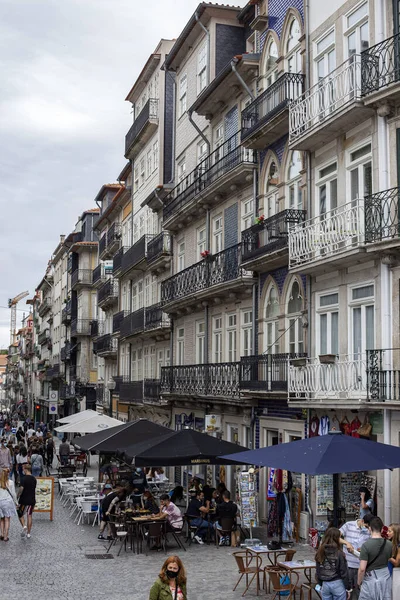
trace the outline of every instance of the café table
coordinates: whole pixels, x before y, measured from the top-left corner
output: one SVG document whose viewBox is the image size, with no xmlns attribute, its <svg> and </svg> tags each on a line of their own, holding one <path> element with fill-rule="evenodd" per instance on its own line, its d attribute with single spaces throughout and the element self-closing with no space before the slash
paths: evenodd
<svg viewBox="0 0 400 600">
<path fill-rule="evenodd" d="M 312 570 L 316 568 L 316 562 L 311 560 L 304 560 L 288 561 L 278 562 L 277 566 L 281 567 L 289 571 L 303 571 L 306 578 L 311 585 L 312 581 Z"/>
<path fill-rule="evenodd" d="M 273 549 L 273 550 L 269 549 L 267 545 L 262 545 L 258 546 L 249 546 L 246 548 L 251 554 L 263 557 L 264 555 L 268 560 L 271 566 L 277 566 L 277 555 L 280 553 L 285 552 L 284 548 Z"/>
<path fill-rule="evenodd" d="M 137 547 L 137 554 L 140 554 L 142 550 L 142 543 L 145 539 L 145 526 L 153 522 L 165 522 L 166 518 L 158 516 L 145 515 L 143 516 L 132 517 L 132 522 L 136 524 L 137 530 L 136 529 Z"/>
</svg>

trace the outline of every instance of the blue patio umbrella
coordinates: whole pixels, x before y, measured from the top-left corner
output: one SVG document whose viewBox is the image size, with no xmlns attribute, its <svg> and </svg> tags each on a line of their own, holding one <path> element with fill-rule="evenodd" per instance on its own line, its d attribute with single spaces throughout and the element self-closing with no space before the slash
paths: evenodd
<svg viewBox="0 0 400 600">
<path fill-rule="evenodd" d="M 240 461 L 249 464 L 278 468 L 311 475 L 333 474 L 334 494 L 334 520 L 336 525 L 338 518 L 339 496 L 339 487 L 338 474 L 342 473 L 386 469 L 392 469 L 400 467 L 400 448 L 394 446 L 332 432 L 327 435 L 315 437 L 258 449 L 240 452 Z M 222 459 L 234 461 L 238 458 L 239 454 L 223 455 Z"/>
</svg>

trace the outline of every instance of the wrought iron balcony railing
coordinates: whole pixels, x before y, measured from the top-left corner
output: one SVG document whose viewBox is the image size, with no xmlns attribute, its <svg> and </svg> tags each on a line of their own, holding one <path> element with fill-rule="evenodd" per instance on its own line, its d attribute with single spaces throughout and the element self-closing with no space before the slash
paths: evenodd
<svg viewBox="0 0 400 600">
<path fill-rule="evenodd" d="M 93 271 L 90 269 L 77 269 L 71 273 L 71 286 L 72 288 L 77 285 L 85 285 L 89 286 L 92 285 L 92 281 Z"/>
<path fill-rule="evenodd" d="M 178 395 L 232 397 L 239 397 L 240 362 L 233 363 L 222 363 L 208 364 L 188 365 L 164 367 L 161 368 L 161 394 L 169 393 Z"/>
<path fill-rule="evenodd" d="M 139 114 L 131 127 L 128 132 L 125 138 L 125 156 L 127 156 L 134 145 L 137 139 L 142 131 L 149 121 L 153 121 L 158 120 L 158 99 L 150 98 L 146 103 Z"/>
<path fill-rule="evenodd" d="M 62 322 L 63 324 L 67 324 L 70 322 L 71 318 L 72 304 L 71 300 L 68 300 L 65 306 L 62 310 Z"/>
<path fill-rule="evenodd" d="M 38 312 L 41 317 L 43 317 L 51 308 L 52 304 L 51 299 L 47 297 L 43 299 L 38 308 Z"/>
<path fill-rule="evenodd" d="M 76 319 L 71 322 L 71 335 L 74 336 L 81 335 L 86 336 L 90 336 L 91 334 L 91 320 L 89 319 Z"/>
<path fill-rule="evenodd" d="M 288 378 L 288 393 L 295 398 L 307 398 L 311 400 L 326 399 L 344 400 L 367 398 L 367 361 L 365 355 L 340 355 L 336 357 L 332 356 L 328 362 L 321 357 L 317 358 L 298 359 L 289 363 Z"/>
<path fill-rule="evenodd" d="M 144 328 L 144 308 L 140 308 L 140 309 L 129 314 L 125 317 L 120 327 L 120 337 L 127 337 L 139 333 L 143 332 Z"/>
<path fill-rule="evenodd" d="M 107 232 L 107 249 L 109 252 L 118 247 L 121 242 L 122 232 L 122 223 L 113 223 L 110 227 Z"/>
<path fill-rule="evenodd" d="M 102 307 L 106 305 L 114 302 L 118 300 L 119 292 L 119 284 L 118 279 L 110 278 L 101 286 L 97 293 L 97 301 L 99 306 Z"/>
<path fill-rule="evenodd" d="M 135 243 L 128 249 L 124 252 L 122 259 L 122 272 L 125 273 L 136 266 L 147 258 L 147 248 L 148 242 L 155 236 L 151 234 L 145 234 Z"/>
<path fill-rule="evenodd" d="M 107 247 L 107 235 L 105 232 L 101 238 L 100 237 L 99 244 L 99 256 L 102 257 Z"/>
<path fill-rule="evenodd" d="M 367 350 L 367 360 L 366 364 L 367 380 L 367 396 L 369 401 L 382 402 L 400 402 L 400 348 L 387 349 Z"/>
<path fill-rule="evenodd" d="M 93 349 L 94 353 L 103 356 L 111 355 L 117 353 L 118 343 L 117 339 L 111 336 L 111 334 L 107 334 L 98 338 L 93 344 Z"/>
<path fill-rule="evenodd" d="M 143 381 L 124 381 L 120 383 L 119 398 L 120 402 L 133 403 L 143 403 Z"/>
<path fill-rule="evenodd" d="M 170 327 L 170 319 L 167 314 L 163 312 L 162 305 L 160 302 L 149 307 L 145 307 L 144 331 Z"/>
<path fill-rule="evenodd" d="M 113 315 L 113 333 L 119 333 L 121 328 L 122 323 L 125 317 L 127 316 L 128 312 L 124 310 L 123 310 Z"/>
<path fill-rule="evenodd" d="M 365 197 L 365 241 L 368 243 L 400 238 L 400 227 L 399 208 L 400 188 L 391 188 L 391 189 L 376 193 L 369 196 Z"/>
<path fill-rule="evenodd" d="M 362 94 L 366 95 L 400 81 L 400 65 L 399 61 L 400 51 L 400 33 L 399 33 L 373 46 L 362 52 L 361 57 L 362 77 L 361 75 L 362 87 Z"/>
<path fill-rule="evenodd" d="M 181 271 L 175 275 L 167 279 L 161 283 L 161 303 L 164 305 L 183 298 L 197 292 L 210 288 L 214 286 L 232 281 L 248 274 L 246 270 L 241 267 L 241 245 L 238 244 L 205 259 Z"/>
<path fill-rule="evenodd" d="M 291 144 L 303 136 L 307 135 L 312 129 L 323 125 L 324 121 L 331 118 L 354 102 L 361 99 L 361 62 L 360 55 L 353 55 L 328 75 L 320 80 L 289 105 L 289 140 Z"/>
<path fill-rule="evenodd" d="M 267 123 L 288 106 L 290 102 L 297 99 L 303 93 L 304 83 L 304 75 L 295 73 L 284 73 L 256 99 L 242 111 L 242 130 L 241 137 L 242 141 L 248 138 L 253 132 Z"/>
<path fill-rule="evenodd" d="M 266 219 L 261 224 L 256 224 L 242 232 L 242 261 L 244 261 L 275 252 L 288 246 L 288 238 L 289 230 L 297 224 L 304 222 L 307 211 L 291 209 L 287 209 L 279 213 Z"/>
<path fill-rule="evenodd" d="M 143 396 L 145 401 L 156 402 L 160 402 L 161 384 L 161 379 L 144 379 L 144 391 Z"/>
<path fill-rule="evenodd" d="M 267 354 L 241 357 L 240 368 L 240 388 L 243 390 L 272 391 L 287 391 L 288 371 L 289 360 L 307 356 L 302 353 L 279 353 L 277 354 Z"/>
<path fill-rule="evenodd" d="M 104 332 L 104 321 L 97 319 L 90 321 L 90 333 L 91 337 L 97 337 L 103 334 Z"/>
<path fill-rule="evenodd" d="M 171 191 L 166 198 L 166 203 L 163 210 L 163 215 L 164 221 L 174 214 L 180 211 L 182 207 L 193 200 L 223 176 L 243 163 L 257 164 L 257 154 L 251 150 L 246 149 L 240 145 L 240 131 L 226 141 L 206 158 Z"/>
<path fill-rule="evenodd" d="M 67 399 L 71 398 L 75 396 L 75 386 L 70 384 L 64 384 L 61 386 L 60 393 L 60 399 L 64 400 Z"/>
<path fill-rule="evenodd" d="M 98 285 L 102 282 L 104 282 L 106 278 L 103 264 L 99 264 L 94 270 L 93 268 L 92 281 L 93 285 L 99 286 Z"/>
<path fill-rule="evenodd" d="M 170 233 L 163 231 L 148 241 L 147 250 L 147 260 L 149 264 L 163 256 L 170 256 L 172 253 L 172 237 Z"/>
<path fill-rule="evenodd" d="M 60 354 L 60 358 L 62 362 L 66 362 L 70 360 L 71 358 L 71 345 L 68 341 L 61 349 Z"/>
<path fill-rule="evenodd" d="M 121 272 L 122 266 L 122 261 L 124 253 L 124 252 L 128 249 L 122 246 L 121 247 L 115 254 L 113 258 L 113 276 L 115 276 Z"/>
<path fill-rule="evenodd" d="M 289 264 L 291 268 L 305 265 L 332 257 L 338 258 L 341 254 L 345 254 L 363 245 L 364 241 L 364 199 L 357 199 L 306 221 L 301 225 L 295 227 L 289 231 Z"/>
<path fill-rule="evenodd" d="M 104 384 L 98 384 L 96 387 L 96 404 L 102 406 L 106 401 L 105 387 Z"/>
<path fill-rule="evenodd" d="M 41 345 L 45 344 L 46 343 L 50 340 L 50 331 L 51 330 L 47 329 L 45 330 L 39 334 L 38 339 L 38 344 Z"/>
</svg>

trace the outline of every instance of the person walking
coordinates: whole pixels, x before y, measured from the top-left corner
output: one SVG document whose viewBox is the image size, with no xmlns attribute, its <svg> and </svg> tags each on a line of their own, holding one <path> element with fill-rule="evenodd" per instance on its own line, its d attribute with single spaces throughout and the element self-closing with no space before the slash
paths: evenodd
<svg viewBox="0 0 400 600">
<path fill-rule="evenodd" d="M 347 561 L 350 587 L 353 589 L 351 596 L 351 600 L 358 600 L 360 591 L 357 581 L 358 581 L 358 570 L 360 565 L 359 554 L 361 547 L 370 537 L 370 531 L 367 526 L 370 521 L 373 517 L 372 514 L 366 514 L 363 519 L 359 519 L 355 521 L 347 521 L 340 529 L 341 536 L 340 543 L 343 547 L 345 556 Z"/>
<path fill-rule="evenodd" d="M 59 451 L 60 461 L 62 466 L 67 466 L 69 461 L 70 450 L 70 446 L 67 440 L 67 436 L 64 436 L 62 442 L 59 447 Z"/>
<path fill-rule="evenodd" d="M 10 470 L 4 467 L 0 473 L 0 539 L 6 542 L 9 541 L 9 537 L 10 520 L 11 516 L 15 515 L 16 511 L 17 498 L 16 497 L 14 482 L 9 478 Z"/>
<path fill-rule="evenodd" d="M 5 438 L 4 437 L 1 441 L 0 450 L 0 472 L 5 469 L 9 470 L 10 471 L 12 467 L 12 457 L 9 449 L 7 446 L 7 442 Z"/>
<path fill-rule="evenodd" d="M 46 446 L 46 450 L 47 464 L 49 469 L 51 469 L 53 464 L 54 454 L 54 441 L 52 436 L 50 432 L 47 435 Z"/>
<path fill-rule="evenodd" d="M 360 555 L 360 565 L 358 573 L 358 584 L 360 587 L 360 593 L 359 600 L 391 600 L 391 593 L 392 583 L 388 567 L 389 560 L 392 556 L 392 544 L 389 540 L 383 539 L 381 533 L 383 526 L 383 521 L 378 517 L 373 517 L 368 525 L 371 532 L 371 539 L 365 542 L 361 548 Z"/>
<path fill-rule="evenodd" d="M 24 475 L 23 475 L 18 493 L 18 499 L 19 505 L 17 513 L 23 529 L 21 536 L 29 538 L 31 537 L 32 522 L 32 516 L 36 502 L 36 487 L 37 483 L 36 479 L 32 474 L 31 467 L 28 463 L 23 466 Z M 27 516 L 27 524 L 25 524 L 24 516 L 25 512 Z"/>
<path fill-rule="evenodd" d="M 170 556 L 165 561 L 157 579 L 151 588 L 149 598 L 149 600 L 187 600 L 186 576 L 185 569 L 181 560 L 178 556 Z"/>
<path fill-rule="evenodd" d="M 388 529 L 388 538 L 392 543 L 392 556 L 389 560 L 388 567 L 390 573 L 392 577 L 392 590 L 393 600 L 396 600 L 395 595 L 395 591 L 400 590 L 400 524 L 396 524 L 392 523 Z"/>
<path fill-rule="evenodd" d="M 39 452 L 38 447 L 34 447 L 32 450 L 31 460 L 31 464 L 32 474 L 35 477 L 39 477 L 42 475 L 43 467 L 44 464 L 42 455 Z"/>
<path fill-rule="evenodd" d="M 325 532 L 324 537 L 316 554 L 316 577 L 320 585 L 322 585 L 322 600 L 345 600 L 350 596 L 351 590 L 349 582 L 347 562 L 343 552 L 341 550 L 339 529 L 332 527 Z"/>
</svg>

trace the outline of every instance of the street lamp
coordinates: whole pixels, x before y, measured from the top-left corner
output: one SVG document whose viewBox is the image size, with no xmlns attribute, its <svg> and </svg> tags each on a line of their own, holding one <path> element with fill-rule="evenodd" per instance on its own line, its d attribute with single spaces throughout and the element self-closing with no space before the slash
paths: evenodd
<svg viewBox="0 0 400 600">
<path fill-rule="evenodd" d="M 111 377 L 107 383 L 107 387 L 109 391 L 109 414 L 111 418 L 113 415 L 112 400 L 113 396 L 112 392 L 114 391 L 116 387 L 116 383 L 114 379 L 112 378 Z"/>
</svg>

